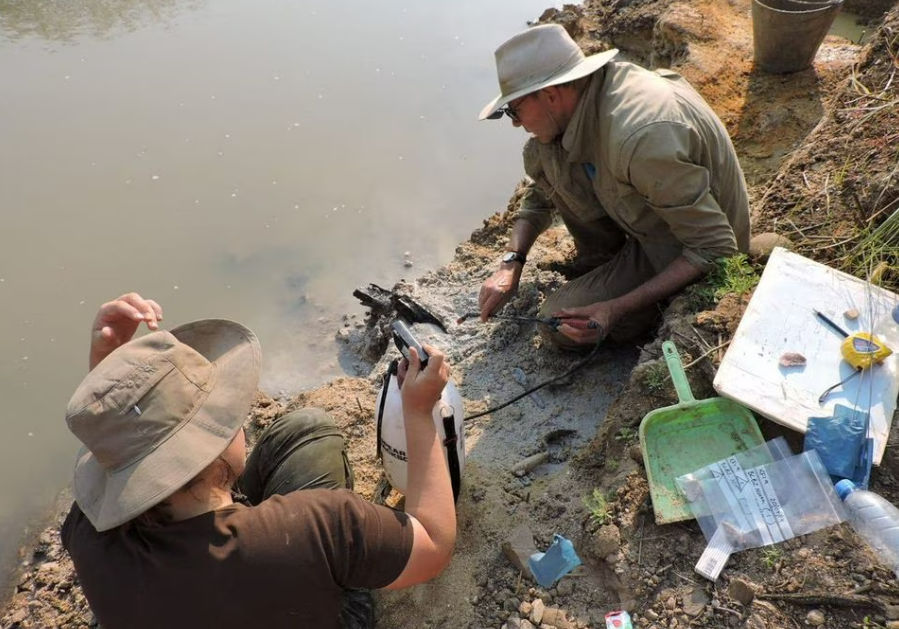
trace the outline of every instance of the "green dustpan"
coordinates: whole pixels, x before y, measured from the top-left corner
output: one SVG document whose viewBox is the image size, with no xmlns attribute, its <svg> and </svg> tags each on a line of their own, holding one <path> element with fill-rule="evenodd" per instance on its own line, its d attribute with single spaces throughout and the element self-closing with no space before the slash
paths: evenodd
<svg viewBox="0 0 899 629">
<path fill-rule="evenodd" d="M 695 401 L 674 342 L 664 341 L 662 350 L 680 402 L 675 405 L 650 411 L 640 423 L 639 436 L 657 524 L 662 524 L 691 519 L 693 515 L 675 483 L 675 479 L 735 453 L 763 444 L 764 440 L 754 417 L 750 411 L 734 401 L 719 397 Z"/>
</svg>

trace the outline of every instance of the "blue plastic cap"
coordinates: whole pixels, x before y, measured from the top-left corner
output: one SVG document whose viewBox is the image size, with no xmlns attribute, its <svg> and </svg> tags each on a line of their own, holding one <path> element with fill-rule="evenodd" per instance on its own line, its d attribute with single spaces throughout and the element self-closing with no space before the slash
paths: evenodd
<svg viewBox="0 0 899 629">
<path fill-rule="evenodd" d="M 835 484 L 835 489 L 837 493 L 841 500 L 845 500 L 846 497 L 852 492 L 858 489 L 854 482 L 848 479 L 842 479 Z"/>
</svg>

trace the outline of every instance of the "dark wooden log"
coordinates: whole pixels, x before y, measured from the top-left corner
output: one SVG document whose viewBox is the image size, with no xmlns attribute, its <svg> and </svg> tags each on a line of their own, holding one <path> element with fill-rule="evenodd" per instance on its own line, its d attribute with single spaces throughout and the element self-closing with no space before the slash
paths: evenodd
<svg viewBox="0 0 899 629">
<path fill-rule="evenodd" d="M 353 296 L 357 298 L 363 305 L 371 310 L 371 316 L 375 319 L 382 317 L 398 316 L 410 323 L 429 323 L 437 326 L 446 334 L 446 328 L 441 320 L 408 295 L 400 294 L 395 291 L 385 289 L 373 283 L 364 288 L 358 288 L 353 291 Z"/>
</svg>

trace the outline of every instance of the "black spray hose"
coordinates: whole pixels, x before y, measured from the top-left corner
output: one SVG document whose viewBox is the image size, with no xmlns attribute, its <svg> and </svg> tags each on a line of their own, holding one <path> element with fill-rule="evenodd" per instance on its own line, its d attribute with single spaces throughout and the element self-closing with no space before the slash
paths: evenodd
<svg viewBox="0 0 899 629">
<path fill-rule="evenodd" d="M 381 439 L 383 414 L 391 375 L 396 374 L 398 370 L 399 359 L 394 359 L 389 365 L 384 375 L 381 393 L 381 398 L 377 414 L 376 433 L 376 459 L 381 461 L 381 451 L 380 447 Z"/>
<path fill-rule="evenodd" d="M 599 354 L 600 343 L 597 343 L 587 356 L 579 361 L 571 368 L 562 374 L 549 379 L 531 388 L 507 401 L 502 404 L 480 412 L 465 417 L 463 421 L 467 421 L 499 410 L 542 388 L 548 385 L 563 379 L 571 375 L 591 362 Z"/>
</svg>

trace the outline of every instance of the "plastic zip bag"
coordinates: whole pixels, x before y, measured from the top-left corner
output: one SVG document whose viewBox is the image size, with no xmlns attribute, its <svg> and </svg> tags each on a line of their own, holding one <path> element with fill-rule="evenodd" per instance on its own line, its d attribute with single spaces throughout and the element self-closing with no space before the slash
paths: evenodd
<svg viewBox="0 0 899 629">
<path fill-rule="evenodd" d="M 709 544 L 694 569 L 700 574 L 715 581 L 731 553 L 740 550 L 770 545 L 844 521 L 846 517 L 843 505 L 832 487 L 829 474 L 814 450 L 793 455 L 782 437 L 755 448 L 735 454 L 677 479 L 678 486 L 682 491 Z"/>
</svg>

